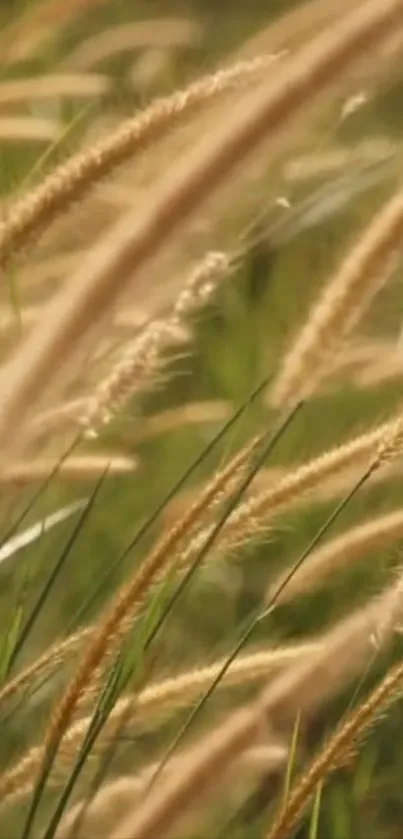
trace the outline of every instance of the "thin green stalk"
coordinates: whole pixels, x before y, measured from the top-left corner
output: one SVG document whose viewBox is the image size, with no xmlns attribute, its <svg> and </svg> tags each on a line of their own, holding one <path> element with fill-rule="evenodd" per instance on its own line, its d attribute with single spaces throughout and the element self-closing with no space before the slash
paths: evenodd
<svg viewBox="0 0 403 839">
<path fill-rule="evenodd" d="M 125 560 L 157 520 L 168 504 L 194 472 L 222 440 L 231 428 L 253 403 L 264 391 L 269 381 L 269 377 L 264 377 L 260 383 L 226 422 L 220 430 L 193 461 L 139 529 L 133 538 L 108 568 L 91 593 L 81 606 L 70 622 L 67 633 L 71 632 L 81 620 L 103 589 L 110 581 L 116 571 L 120 569 Z"/>
<path fill-rule="evenodd" d="M 287 415 L 276 431 L 271 435 L 268 442 L 258 454 L 256 461 L 229 501 L 224 512 L 215 525 L 188 571 L 181 581 L 173 595 L 165 613 L 153 633 L 147 641 L 147 647 L 151 644 L 184 589 L 191 580 L 207 553 L 213 545 L 221 530 L 229 516 L 239 503 L 243 495 L 264 463 L 276 444 L 287 429 L 305 402 L 300 401 Z M 213 682 L 210 688 L 202 699 L 194 708 L 169 747 L 154 775 L 150 782 L 148 789 L 152 787 L 182 740 L 193 720 L 198 714 L 230 665 L 231 661 L 225 663 L 218 676 Z M 243 637 L 241 641 L 243 645 L 247 639 Z M 246 632 L 253 631 L 254 627 L 250 628 Z M 238 644 L 234 658 L 238 653 Z"/>
<path fill-rule="evenodd" d="M 376 467 L 372 461 L 365 472 L 356 482 L 353 487 L 337 506 L 333 512 L 328 518 L 296 562 L 285 580 L 274 593 L 268 606 L 262 611 L 257 611 L 220 670 L 203 696 L 191 712 L 168 748 L 156 772 L 151 780 L 148 790 L 152 787 L 163 769 L 174 754 L 193 721 L 201 712 L 209 699 L 233 662 L 237 657 L 262 621 L 271 613 L 276 602 L 284 588 L 295 574 L 311 552 L 321 540 L 328 530 L 373 472 Z"/>
<path fill-rule="evenodd" d="M 7 674 L 9 674 L 15 661 L 30 633 L 55 583 L 67 561 L 83 527 L 87 521 L 106 478 L 109 470 L 108 466 L 98 481 L 71 534 L 58 560 L 49 575 L 30 614 L 27 619 L 16 642 L 8 663 Z"/>
</svg>

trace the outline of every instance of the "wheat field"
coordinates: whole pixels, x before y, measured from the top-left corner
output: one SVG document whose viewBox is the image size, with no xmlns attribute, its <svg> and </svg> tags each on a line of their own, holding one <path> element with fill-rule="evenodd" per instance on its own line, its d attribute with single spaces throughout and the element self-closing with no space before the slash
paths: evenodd
<svg viewBox="0 0 403 839">
<path fill-rule="evenodd" d="M 403 0 L 306 0 L 252 4 L 137 0 L 18 0 L 0 7 L 0 781 L 0 839 L 399 839 L 403 830 L 401 727 L 403 591 L 403 398 L 402 258 L 403 254 L 402 108 Z"/>
</svg>

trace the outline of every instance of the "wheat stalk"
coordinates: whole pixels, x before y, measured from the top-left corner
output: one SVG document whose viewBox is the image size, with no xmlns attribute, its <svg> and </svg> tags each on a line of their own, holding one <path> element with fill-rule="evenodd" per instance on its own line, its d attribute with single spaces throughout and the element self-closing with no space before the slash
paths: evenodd
<svg viewBox="0 0 403 839">
<path fill-rule="evenodd" d="M 349 762 L 355 749 L 384 711 L 401 696 L 401 684 L 403 677 L 403 662 L 399 662 L 396 666 L 392 667 L 381 682 L 373 691 L 357 708 L 352 711 L 331 736 L 320 752 L 291 791 L 286 804 L 276 818 L 267 835 L 267 839 L 287 839 L 300 820 L 318 785 L 328 778 L 330 774 Z"/>
<path fill-rule="evenodd" d="M 390 639 L 402 610 L 402 578 L 398 583 L 377 599 L 342 622 L 328 633 L 323 647 L 306 661 L 286 672 L 265 688 L 257 699 L 245 708 L 232 714 L 196 746 L 189 762 L 162 782 L 129 816 L 118 823 L 110 839 L 147 839 L 151 836 L 157 836 L 161 839 L 169 835 L 186 812 L 188 807 L 214 786 L 215 781 L 248 749 L 261 738 L 263 727 L 288 718 L 292 720 L 299 708 L 306 715 L 313 712 L 315 706 L 351 680 L 359 671 L 368 653 L 373 647 L 374 633 L 380 646 L 384 646 Z"/>
<path fill-rule="evenodd" d="M 155 715 L 171 713 L 176 709 L 188 705 L 203 692 L 222 667 L 224 660 L 217 660 L 213 664 L 173 676 L 151 685 L 138 693 L 124 697 L 117 702 L 110 714 L 92 754 L 95 758 L 108 741 L 116 735 L 123 723 L 125 727 L 130 723 L 142 721 L 148 724 L 151 720 L 155 721 Z M 308 656 L 320 646 L 320 642 L 286 646 L 275 649 L 263 649 L 243 656 L 230 667 L 220 687 L 224 689 L 229 687 L 258 681 Z M 46 751 L 41 745 L 29 750 L 25 756 L 9 771 L 0 786 L 2 793 L 1 805 L 14 804 L 32 791 L 32 780 L 40 767 Z M 82 742 L 91 721 L 91 716 L 83 716 L 71 725 L 64 737 L 61 746 L 57 778 L 62 768 L 67 771 Z M 83 640 L 77 633 L 77 640 Z M 30 675 L 37 675 L 35 671 Z"/>
<path fill-rule="evenodd" d="M 71 720 L 77 705 L 88 688 L 103 659 L 110 649 L 120 641 L 122 629 L 126 631 L 126 620 L 130 621 L 154 581 L 162 571 L 172 565 L 175 549 L 196 525 L 200 517 L 249 459 L 257 444 L 255 440 L 240 451 L 223 470 L 219 471 L 212 479 L 209 485 L 196 502 L 159 542 L 130 580 L 123 585 L 102 617 L 75 672 L 53 714 L 45 740 L 45 753 L 58 745 Z"/>
<path fill-rule="evenodd" d="M 353 467 L 368 463 L 371 457 L 376 456 L 380 444 L 395 431 L 398 420 L 393 420 L 328 451 L 299 466 L 294 466 L 286 471 L 277 481 L 273 481 L 267 489 L 253 495 L 234 510 L 228 518 L 221 531 L 218 542 L 221 548 L 230 550 L 262 530 L 269 519 L 283 509 L 289 509 L 290 505 L 300 501 L 309 493 L 319 488 L 324 482 Z M 187 565 L 210 533 L 213 525 L 208 525 L 191 540 L 181 558 L 181 564 Z"/>
<path fill-rule="evenodd" d="M 0 106 L 8 105 L 31 100 L 42 100 L 65 97 L 83 98 L 94 96 L 98 96 L 106 92 L 109 87 L 109 80 L 104 76 L 99 74 L 81 73 L 71 74 L 63 74 L 47 75 L 36 78 L 27 78 L 0 82 Z"/>
<path fill-rule="evenodd" d="M 34 54 L 43 40 L 58 31 L 60 27 L 68 24 L 87 9 L 103 4 L 106 0 L 72 0 L 66 5 L 63 0 L 45 0 L 34 7 L 29 6 L 2 31 L 0 42 L 2 59 L 6 62 L 25 60 Z"/>
<path fill-rule="evenodd" d="M 0 140 L 3 142 L 27 141 L 28 142 L 46 142 L 56 141 L 60 135 L 60 125 L 52 119 L 48 119 L 44 117 L 40 117 L 13 115 L 6 116 L 0 116 Z"/>
<path fill-rule="evenodd" d="M 221 671 L 226 659 L 219 659 L 211 664 L 180 673 L 152 684 L 134 696 L 128 696 L 118 701 L 112 710 L 101 736 L 100 743 L 111 736 L 122 720 L 142 721 L 142 726 L 155 722 L 155 715 L 172 713 L 179 708 L 190 704 L 203 692 Z M 229 668 L 220 684 L 222 689 L 232 686 L 241 685 L 260 680 L 283 668 L 291 666 L 318 649 L 320 641 L 258 650 L 240 657 Z M 68 756 L 73 753 L 82 740 L 91 720 L 91 716 L 85 716 L 74 724 L 62 744 L 61 754 Z"/>
<path fill-rule="evenodd" d="M 397 539 L 403 536 L 403 511 L 398 509 L 381 516 L 367 520 L 363 523 L 348 530 L 312 553 L 304 564 L 283 589 L 282 584 L 288 574 L 283 573 L 269 586 L 266 600 L 270 601 L 273 595 L 278 590 L 282 590 L 277 601 L 283 603 L 288 602 L 298 595 L 313 592 L 330 575 L 336 570 L 354 560 L 361 558 L 365 553 L 380 549 Z"/>
<path fill-rule="evenodd" d="M 296 56 L 247 103 L 243 101 L 235 110 L 234 117 L 225 123 L 172 171 L 139 218 L 137 208 L 122 219 L 62 291 L 49 306 L 40 329 L 36 328 L 20 349 L 0 380 L 2 403 L 0 414 L 0 444 L 3 452 L 23 423 L 29 409 L 60 376 L 63 368 L 71 358 L 72 348 L 76 351 L 127 287 L 159 252 L 172 236 L 217 188 L 222 185 L 248 155 L 268 136 L 273 136 L 296 111 L 332 82 L 361 55 L 388 35 L 403 20 L 403 0 L 368 0 L 337 25 L 322 33 Z"/>
<path fill-rule="evenodd" d="M 262 75 L 273 61 L 273 56 L 256 58 L 222 69 L 195 82 L 183 90 L 174 92 L 171 96 L 153 101 L 147 109 L 134 117 L 127 119 L 116 129 L 89 149 L 78 153 L 47 176 L 34 190 L 12 206 L 0 228 L 0 262 L 4 265 L 15 252 L 26 246 L 29 240 L 46 229 L 60 213 L 64 213 L 72 203 L 81 200 L 92 187 L 137 153 L 143 151 L 158 140 L 181 118 L 193 115 L 201 108 L 227 92 L 254 81 Z"/>
<path fill-rule="evenodd" d="M 0 485 L 15 485 L 24 486 L 45 479 L 51 475 L 57 466 L 58 474 L 65 479 L 73 481 L 88 480 L 101 476 L 106 473 L 117 475 L 131 473 L 137 466 L 135 458 L 109 453 L 101 453 L 97 455 L 78 455 L 69 457 L 60 462 L 56 459 L 46 458 L 39 458 L 34 461 L 23 461 L 19 463 L 9 463 L 0 474 Z"/>
<path fill-rule="evenodd" d="M 12 698 L 15 694 L 19 693 L 28 685 L 48 671 L 56 667 L 61 663 L 65 661 L 68 656 L 73 655 L 79 650 L 84 641 L 90 637 L 94 627 L 90 627 L 78 631 L 60 642 L 56 642 L 49 647 L 44 654 L 26 667 L 12 679 L 7 682 L 0 690 L 0 707 Z"/>
<path fill-rule="evenodd" d="M 158 17 L 153 19 L 137 21 L 109 27 L 99 33 L 93 34 L 79 44 L 63 61 L 63 67 L 81 71 L 86 71 L 104 60 L 122 52 L 135 50 L 142 47 L 153 46 L 159 47 L 191 45 L 200 41 L 202 33 L 201 28 L 195 21 L 185 18 L 168 17 L 166 18 Z"/>
<path fill-rule="evenodd" d="M 209 252 L 190 274 L 166 318 L 162 320 L 151 321 L 134 341 L 124 348 L 117 362 L 98 387 L 80 421 L 88 436 L 96 435 L 99 427 L 108 423 L 111 419 L 129 400 L 136 393 L 147 386 L 163 363 L 163 353 L 166 347 L 182 339 L 186 319 L 194 315 L 201 306 L 206 303 L 220 281 L 229 273 L 231 264 L 227 255 L 221 252 Z"/>
<path fill-rule="evenodd" d="M 372 221 L 314 304 L 307 320 L 285 359 L 271 393 L 272 404 L 277 407 L 283 406 L 312 392 L 324 374 L 334 362 L 334 352 L 358 322 L 375 296 L 391 274 L 396 264 L 396 251 L 400 248 L 403 231 L 403 193 L 398 192 L 381 210 Z"/>
<path fill-rule="evenodd" d="M 79 824 L 79 835 L 85 837 L 105 826 L 105 819 L 113 823 L 122 816 L 122 812 L 131 810 L 133 803 L 133 799 L 139 797 L 146 789 L 158 769 L 158 762 L 154 762 L 144 767 L 137 774 L 120 777 L 103 786 L 95 795 L 90 802 L 83 800 L 72 806 L 61 822 L 56 834 L 57 839 L 70 839 Z M 264 746 L 252 748 L 243 755 L 238 769 L 243 775 L 249 772 L 253 773 L 255 780 L 262 772 L 277 771 L 284 763 L 287 756 L 287 749 L 279 743 L 271 743 Z M 187 751 L 181 752 L 163 772 L 163 777 L 173 772 L 179 765 L 187 760 L 189 756 Z"/>
</svg>

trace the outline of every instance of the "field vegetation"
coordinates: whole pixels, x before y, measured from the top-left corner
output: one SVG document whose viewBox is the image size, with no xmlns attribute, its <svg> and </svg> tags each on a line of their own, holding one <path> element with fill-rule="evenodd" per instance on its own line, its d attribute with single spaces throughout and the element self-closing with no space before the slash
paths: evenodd
<svg viewBox="0 0 403 839">
<path fill-rule="evenodd" d="M 402 778 L 403 462 L 402 168 L 403 94 L 403 0 L 310 0 L 239 3 L 181 0 L 18 0 L 0 5 L 0 839 L 378 839 L 401 839 L 403 821 Z"/>
</svg>

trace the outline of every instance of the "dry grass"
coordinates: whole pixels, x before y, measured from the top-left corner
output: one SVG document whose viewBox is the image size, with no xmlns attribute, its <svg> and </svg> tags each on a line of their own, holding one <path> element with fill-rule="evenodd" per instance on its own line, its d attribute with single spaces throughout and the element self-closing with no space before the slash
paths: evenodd
<svg viewBox="0 0 403 839">
<path fill-rule="evenodd" d="M 126 732 L 140 724 L 143 730 L 157 726 L 159 717 L 171 714 L 180 707 L 190 706 L 195 699 L 202 694 L 211 681 L 221 670 L 224 661 L 217 661 L 210 665 L 171 677 L 148 687 L 136 694 L 126 696 L 117 702 L 105 726 L 93 757 L 100 754 L 107 743 L 112 740 L 123 724 Z M 312 654 L 320 646 L 319 642 L 293 647 L 292 646 L 270 650 L 261 650 L 244 656 L 234 663 L 221 684 L 221 689 L 253 683 L 273 676 L 280 670 Z M 26 797 L 32 790 L 32 779 L 40 768 L 45 755 L 45 748 L 39 747 L 33 749 L 0 780 L 0 788 L 2 792 L 2 806 L 15 804 L 18 799 Z M 57 768 L 59 777 L 61 769 L 67 773 L 82 742 L 91 720 L 91 716 L 83 716 L 70 726 L 63 739 Z M 76 637 L 82 643 L 85 639 Z M 59 654 L 65 654 L 65 648 Z"/>
<path fill-rule="evenodd" d="M 180 117 L 192 114 L 219 96 L 240 86 L 246 82 L 251 84 L 262 75 L 272 60 L 259 58 L 222 70 L 197 82 L 183 91 L 175 92 L 172 96 L 152 104 L 146 111 L 125 122 L 114 132 L 86 151 L 77 155 L 50 175 L 39 187 L 11 208 L 0 232 L 0 261 L 5 262 L 33 236 L 46 229 L 59 213 L 66 212 L 72 202 L 81 200 L 86 192 L 120 165 L 162 137 Z"/>
<path fill-rule="evenodd" d="M 395 313 L 400 284 L 387 282 L 399 264 L 403 223 L 399 144 L 392 132 L 356 139 L 363 112 L 394 92 L 403 35 L 403 1 L 303 2 L 235 47 L 215 72 L 199 61 L 209 35 L 194 17 L 118 18 L 98 0 L 44 0 L 8 22 L 1 37 L 4 77 L 0 85 L 0 142 L 5 148 L 0 253 L 4 283 L 0 304 L 0 506 L 4 565 L 0 659 L 0 723 L 4 728 L 5 756 L 0 768 L 0 795 L 6 829 L 23 839 L 97 835 L 115 839 L 177 836 L 255 831 L 260 806 L 275 812 L 267 839 L 291 839 L 318 787 L 354 756 L 373 722 L 399 695 L 403 665 L 393 663 L 403 618 L 402 573 L 365 565 L 369 588 L 336 603 L 324 593 L 318 615 L 306 617 L 302 597 L 369 555 L 399 546 L 403 528 L 400 493 L 403 414 L 393 387 L 403 368 Z M 79 513 L 66 536 L 45 546 L 49 506 Z M 285 762 L 288 781 L 296 758 L 289 740 L 300 718 L 304 727 L 297 757 L 303 768 L 286 796 L 279 793 Z M 296 312 L 311 294 L 310 275 L 319 271 L 326 281 L 303 323 Z M 362 701 L 357 686 L 376 660 L 386 675 Z M 307 732 L 319 722 L 325 730 L 324 747 L 312 758 Z M 17 187 L 12 180 L 16 140 L 27 153 Z M 269 531 L 276 572 L 263 563 L 262 539 Z M 365 208 L 347 180 L 366 178 Z M 117 116 L 112 101 L 128 94 L 131 114 Z M 179 90 L 176 80 L 188 60 L 193 82 Z M 297 335 L 284 359 L 280 353 L 285 330 Z M 60 59 L 49 66 L 46 49 L 60 46 Z M 350 689 L 357 691 L 340 723 L 340 711 Z M 149 103 L 132 113 L 141 91 Z M 284 527 L 294 548 L 283 551 Z M 370 179 L 386 163 L 384 180 Z M 324 521 L 323 504 L 337 503 Z M 354 333 L 362 319 L 365 338 Z"/>
<path fill-rule="evenodd" d="M 301 594 L 310 593 L 320 586 L 324 580 L 347 565 L 365 557 L 366 553 L 373 552 L 393 543 L 403 535 L 403 512 L 399 509 L 373 519 L 370 519 L 340 535 L 312 553 L 306 563 L 280 593 L 279 602 L 286 602 Z M 282 575 L 272 583 L 268 591 L 267 599 L 269 602 L 275 591 L 281 588 L 286 575 Z"/>
<path fill-rule="evenodd" d="M 187 319 L 196 313 L 210 298 L 221 281 L 226 278 L 230 270 L 230 262 L 225 254 L 218 252 L 210 252 L 195 268 L 185 282 L 165 319 L 153 320 L 147 324 L 134 341 L 124 348 L 123 352 L 111 371 L 99 385 L 89 404 L 87 412 L 81 417 L 81 424 L 88 435 L 92 436 L 97 433 L 99 426 L 106 425 L 114 415 L 126 405 L 134 394 L 152 384 L 163 363 L 163 354 L 165 349 L 183 341 L 186 331 Z"/>
<path fill-rule="evenodd" d="M 79 831 L 78 835 L 84 837 L 90 831 L 97 831 L 97 835 L 109 835 L 116 821 L 122 817 L 122 812 L 132 810 L 133 798 L 139 799 L 142 793 L 146 791 L 148 785 L 158 768 L 158 763 L 154 763 L 145 767 L 137 774 L 119 778 L 104 787 L 96 794 L 91 802 L 80 802 L 67 813 L 61 824 L 57 834 L 57 839 L 67 839 L 71 830 Z M 256 747 L 246 752 L 238 767 L 234 767 L 234 771 L 229 779 L 233 785 L 238 773 L 241 777 L 244 785 L 246 777 L 251 774 L 254 782 L 265 773 L 276 772 L 281 768 L 287 757 L 287 749 L 279 743 L 266 746 Z M 182 754 L 175 758 L 170 765 L 166 767 L 165 775 L 171 773 L 188 757 Z M 76 824 L 80 818 L 78 829 Z"/>
<path fill-rule="evenodd" d="M 358 322 L 375 296 L 389 277 L 396 265 L 396 252 L 400 243 L 403 227 L 403 196 L 399 193 L 385 206 L 363 234 L 338 271 L 330 281 L 314 306 L 294 345 L 286 356 L 278 378 L 273 387 L 272 400 L 275 406 L 286 404 L 312 392 L 323 374 L 327 372 L 330 360 L 334 364 L 334 355 L 338 348 Z"/>
<path fill-rule="evenodd" d="M 263 531 L 267 524 L 278 513 L 305 499 L 307 494 L 316 490 L 329 480 L 346 471 L 350 481 L 351 467 L 362 465 L 363 469 L 376 457 L 380 444 L 384 441 L 389 440 L 400 420 L 394 422 L 386 423 L 373 430 L 316 457 L 306 463 L 288 470 L 276 480 L 272 481 L 267 489 L 251 495 L 250 499 L 240 504 L 228 518 L 221 532 L 220 541 L 224 548 L 230 549 Z M 189 562 L 210 531 L 202 531 L 194 542 L 189 543 L 183 562 Z"/>
<path fill-rule="evenodd" d="M 170 835 L 190 805 L 213 787 L 216 781 L 244 752 L 262 739 L 262 732 L 269 732 L 275 720 L 291 717 L 300 709 L 305 714 L 312 713 L 316 704 L 329 697 L 360 670 L 373 645 L 372 637 L 375 633 L 379 646 L 386 643 L 397 624 L 402 607 L 402 581 L 376 601 L 343 622 L 329 633 L 321 649 L 299 665 L 281 675 L 262 691 L 259 697 L 248 706 L 233 713 L 195 747 L 192 756 L 164 783 L 160 784 L 144 803 L 118 825 L 112 835 L 114 839 L 129 839 L 134 835 L 138 839 L 155 834 L 161 837 Z"/>
<path fill-rule="evenodd" d="M 400 22 L 403 12 L 401 2 L 389 0 L 381 7 L 373 1 L 365 4 L 331 31 L 318 36 L 317 41 L 301 51 L 274 80 L 263 87 L 251 102 L 242 101 L 230 123 L 216 132 L 181 164 L 159 188 L 139 222 L 137 211 L 128 213 L 116 226 L 50 306 L 39 332 L 35 329 L 26 346 L 22 346 L 6 374 L 0 380 L 4 401 L 0 415 L 0 442 L 2 448 L 11 435 L 17 419 L 23 422 L 30 407 L 59 375 L 73 348 L 77 349 L 87 335 L 114 304 L 130 282 L 134 282 L 139 271 L 143 271 L 190 216 L 197 210 L 219 185 L 224 183 L 245 158 L 268 136 L 275 134 L 288 118 L 328 85 L 363 52 L 386 35 Z"/>
<path fill-rule="evenodd" d="M 91 36 L 88 40 L 80 44 L 78 48 L 65 59 L 64 65 L 69 68 L 81 71 L 87 71 L 100 63 L 121 52 L 132 51 L 142 47 L 152 46 L 157 47 L 184 47 L 199 43 L 201 36 L 200 27 L 193 21 L 183 18 L 158 18 L 115 27 L 111 27 L 99 34 Z"/>
<path fill-rule="evenodd" d="M 403 664 L 399 663 L 389 671 L 383 680 L 374 690 L 369 697 L 362 702 L 357 709 L 350 713 L 333 734 L 322 750 L 292 791 L 283 810 L 279 814 L 267 835 L 269 839 L 286 839 L 294 829 L 318 785 L 328 778 L 330 774 L 350 761 L 356 750 L 357 746 L 373 725 L 390 705 L 400 697 L 400 688 L 403 675 Z"/>
</svg>

